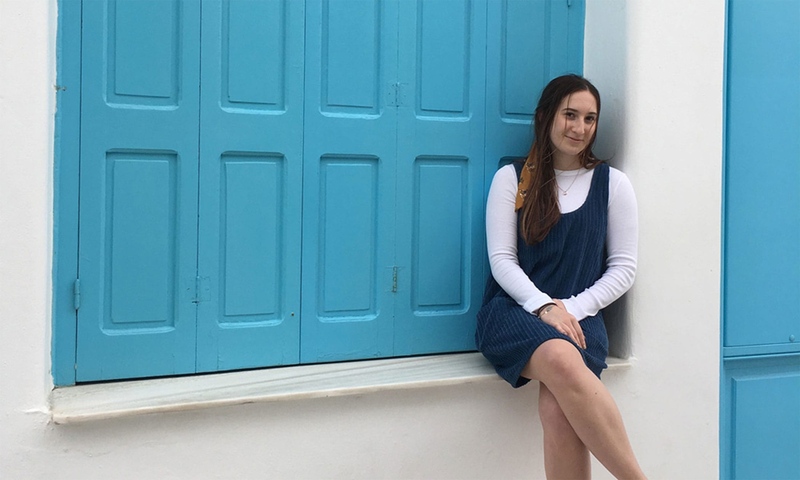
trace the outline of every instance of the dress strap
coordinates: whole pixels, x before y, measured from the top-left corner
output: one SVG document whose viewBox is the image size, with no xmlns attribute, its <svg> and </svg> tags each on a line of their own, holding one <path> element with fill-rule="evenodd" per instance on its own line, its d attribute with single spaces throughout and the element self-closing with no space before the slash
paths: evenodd
<svg viewBox="0 0 800 480">
<path fill-rule="evenodd" d="M 523 158 L 524 159 L 519 159 L 512 162 L 513 166 L 514 166 L 517 177 L 517 181 L 519 181 L 522 169 L 525 163 L 525 159 Z"/>
</svg>

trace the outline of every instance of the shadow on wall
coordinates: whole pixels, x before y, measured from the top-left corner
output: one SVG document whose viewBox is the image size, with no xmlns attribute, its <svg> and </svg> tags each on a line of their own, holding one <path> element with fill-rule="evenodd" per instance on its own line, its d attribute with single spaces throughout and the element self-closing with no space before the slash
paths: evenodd
<svg viewBox="0 0 800 480">
<path fill-rule="evenodd" d="M 625 0 L 605 0 L 601 2 L 588 2 L 587 8 L 596 8 L 591 14 L 595 21 L 587 25 L 587 29 L 613 25 L 614 28 L 605 29 L 601 35 L 586 34 L 587 38 L 604 38 L 602 44 L 585 43 L 584 74 L 598 89 L 601 95 L 601 116 L 594 150 L 597 156 L 608 161 L 609 164 L 625 172 L 626 160 L 620 153 L 625 151 L 627 124 L 626 112 L 627 88 L 626 80 L 628 49 L 627 37 L 628 13 Z M 635 296 L 636 284 L 633 289 L 616 302 L 604 310 L 604 316 L 609 338 L 609 357 L 628 358 L 633 354 L 631 329 L 634 322 L 638 320 L 630 317 L 630 300 Z M 598 65 L 599 76 L 594 76 L 593 65 Z"/>
<path fill-rule="evenodd" d="M 604 310 L 604 317 L 609 339 L 609 356 L 624 359 L 629 358 L 632 354 L 630 323 L 634 320 L 630 318 L 628 303 L 628 296 L 626 295 Z"/>
</svg>

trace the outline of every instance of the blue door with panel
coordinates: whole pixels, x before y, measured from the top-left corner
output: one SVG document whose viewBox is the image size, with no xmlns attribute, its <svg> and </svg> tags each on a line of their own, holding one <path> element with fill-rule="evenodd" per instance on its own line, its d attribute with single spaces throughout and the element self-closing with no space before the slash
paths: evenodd
<svg viewBox="0 0 800 480">
<path fill-rule="evenodd" d="M 398 232 L 397 256 L 399 301 L 397 305 L 394 346 L 397 355 L 472 349 L 475 315 L 480 304 L 483 285 L 484 234 L 483 229 L 483 174 L 485 135 L 485 85 L 487 26 L 487 3 L 479 0 L 446 2 L 428 0 L 421 2 L 402 2 L 399 14 L 398 135 L 396 183 L 398 187 L 396 224 Z"/>
<path fill-rule="evenodd" d="M 82 38 L 80 237 L 78 330 L 76 380 L 83 381 L 179 374 L 298 363 L 299 354 L 299 310 L 302 137 L 295 133 L 302 130 L 303 6 L 301 2 L 148 1 L 84 2 Z"/>
<path fill-rule="evenodd" d="M 307 2 L 304 156 L 303 269 L 303 288 L 302 361 L 317 362 L 391 356 L 394 312 L 392 281 L 395 247 L 395 231 L 396 109 L 390 97 L 397 70 L 397 1 L 376 2 L 365 0 L 342 2 L 315 0 Z"/>
<path fill-rule="evenodd" d="M 349 2 L 307 1 L 306 66 L 306 110 L 304 182 L 302 362 L 312 362 L 472 350 L 475 319 L 485 281 L 484 194 L 501 157 L 524 154 L 530 142 L 530 119 L 538 92 L 552 76 L 582 69 L 583 2 L 513 0 L 505 2 L 478 0 L 399 0 L 374 3 L 366 0 Z M 502 110 L 486 100 L 511 99 L 514 105 Z"/>
<path fill-rule="evenodd" d="M 482 1 L 401 1 L 389 2 L 308 2 L 306 103 L 304 245 L 303 360 L 308 362 L 469 350 L 473 348 L 474 316 L 482 289 L 482 210 L 483 175 L 486 3 Z"/>
<path fill-rule="evenodd" d="M 79 282 L 73 287 L 80 299 L 77 326 L 77 381 L 195 372 L 196 315 L 195 296 L 197 244 L 198 149 L 200 1 L 108 2 L 84 1 L 81 82 L 80 221 Z"/>
<path fill-rule="evenodd" d="M 199 133 L 199 246 L 197 270 L 199 286 L 197 356 L 197 371 L 213 371 L 295 364 L 300 360 L 300 280 L 303 149 L 304 4 L 296 1 L 203 1 L 202 22 Z"/>
<path fill-rule="evenodd" d="M 721 477 L 735 479 L 800 479 L 800 247 L 800 92 L 800 4 L 792 0 L 729 0 L 728 9 L 724 239 L 723 363 L 721 423 Z"/>
<path fill-rule="evenodd" d="M 499 160 L 524 154 L 530 139 L 530 116 L 538 92 L 550 77 L 582 67 L 583 5 L 578 1 L 394 0 L 118 0 L 82 2 L 80 206 L 76 377 L 77 382 L 229 370 L 302 363 L 472 350 L 474 321 L 485 279 L 483 199 Z"/>
</svg>

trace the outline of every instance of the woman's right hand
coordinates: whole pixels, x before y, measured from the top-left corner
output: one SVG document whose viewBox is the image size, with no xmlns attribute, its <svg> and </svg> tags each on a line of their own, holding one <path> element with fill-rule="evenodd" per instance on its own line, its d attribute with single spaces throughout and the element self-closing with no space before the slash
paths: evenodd
<svg viewBox="0 0 800 480">
<path fill-rule="evenodd" d="M 576 317 L 566 311 L 562 302 L 556 302 L 556 304 L 545 313 L 543 312 L 539 317 L 543 321 L 549 325 L 553 326 L 559 332 L 569 337 L 579 346 L 584 349 L 586 348 L 585 338 L 581 327 Z"/>
</svg>

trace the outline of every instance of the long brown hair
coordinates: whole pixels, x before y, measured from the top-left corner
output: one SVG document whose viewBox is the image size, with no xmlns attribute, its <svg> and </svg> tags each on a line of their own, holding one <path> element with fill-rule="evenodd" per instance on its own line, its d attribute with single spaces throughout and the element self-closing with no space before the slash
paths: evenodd
<svg viewBox="0 0 800 480">
<path fill-rule="evenodd" d="M 521 235 L 527 244 L 532 245 L 543 240 L 560 219 L 561 214 L 558 206 L 557 187 L 553 162 L 554 148 L 550 139 L 550 135 L 560 102 L 569 95 L 581 91 L 589 91 L 596 100 L 598 119 L 600 111 L 600 96 L 598 90 L 586 79 L 577 75 L 571 74 L 558 77 L 550 81 L 543 90 L 534 114 L 534 138 L 524 168 L 530 168 L 531 182 L 520 211 L 519 227 Z M 596 128 L 587 146 L 579 155 L 582 168 L 592 168 L 601 162 L 594 155 L 591 149 L 596 136 Z"/>
</svg>

